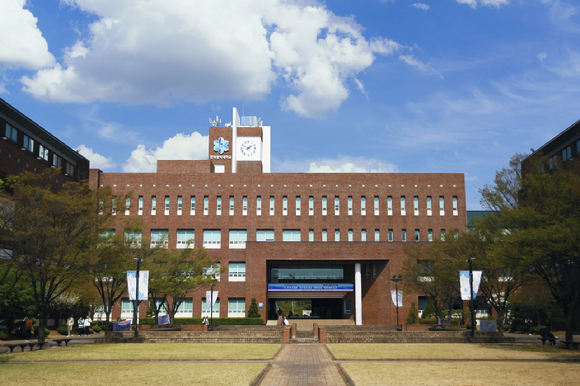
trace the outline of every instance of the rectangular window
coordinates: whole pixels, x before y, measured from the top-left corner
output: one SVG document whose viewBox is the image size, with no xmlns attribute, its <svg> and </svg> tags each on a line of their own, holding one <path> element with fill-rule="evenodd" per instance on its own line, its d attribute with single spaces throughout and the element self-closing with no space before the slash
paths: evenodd
<svg viewBox="0 0 580 386">
<path fill-rule="evenodd" d="M 117 199 L 118 198 L 114 197 L 112 199 L 112 214 L 115 215 L 117 214 Z"/>
<path fill-rule="evenodd" d="M 156 196 L 152 196 L 151 199 L 151 215 L 155 215 L 156 213 Z"/>
<path fill-rule="evenodd" d="M 327 213 L 327 196 L 323 196 L 322 199 L 322 215 L 326 215 Z"/>
<path fill-rule="evenodd" d="M 340 231 L 339 229 L 335 229 L 335 242 L 339 242 L 340 240 Z"/>
<path fill-rule="evenodd" d="M 551 170 L 556 166 L 558 162 L 557 157 L 558 159 L 558 155 L 553 155 L 555 156 L 551 156 L 548 161 L 549 161 L 549 169 Z"/>
<path fill-rule="evenodd" d="M 165 196 L 165 202 L 164 213 L 165 215 L 169 215 L 170 203 L 170 201 L 169 196 Z"/>
<path fill-rule="evenodd" d="M 354 237 L 353 236 L 353 231 L 354 230 L 350 229 L 348 231 L 348 241 L 351 242 L 352 242 Z"/>
<path fill-rule="evenodd" d="M 361 240 L 362 242 L 366 242 L 367 241 L 366 236 L 366 229 L 362 229 L 361 232 Z"/>
<path fill-rule="evenodd" d="M 445 211 L 444 206 L 444 196 L 440 196 L 439 199 L 439 206 L 440 216 L 444 216 Z"/>
<path fill-rule="evenodd" d="M 353 200 L 352 196 L 348 196 L 347 202 L 348 208 L 347 206 L 348 211 L 348 215 L 352 215 L 353 211 Z"/>
<path fill-rule="evenodd" d="M 228 317 L 245 317 L 245 299 L 228 299 Z"/>
<path fill-rule="evenodd" d="M 380 197 L 376 196 L 374 198 L 374 213 L 375 215 L 379 215 L 379 198 Z"/>
<path fill-rule="evenodd" d="M 194 230 L 179 230 L 178 228 L 177 233 L 177 243 L 176 248 L 181 249 L 189 248 L 193 248 L 194 246 L 194 242 L 195 234 Z"/>
<path fill-rule="evenodd" d="M 142 235 L 141 231 L 133 231 L 125 230 L 124 232 L 124 236 L 125 244 L 130 247 L 138 247 L 141 245 Z"/>
<path fill-rule="evenodd" d="M 405 196 L 401 196 L 400 202 L 401 204 L 401 215 L 404 216 L 406 215 L 406 200 Z"/>
<path fill-rule="evenodd" d="M 363 217 L 366 213 L 366 198 L 365 196 L 361 196 L 361 215 L 363 215 Z"/>
<path fill-rule="evenodd" d="M 270 196 L 270 201 L 269 199 L 270 205 L 269 207 L 270 215 L 271 216 L 275 215 L 274 214 L 275 203 L 275 199 L 274 196 Z"/>
<path fill-rule="evenodd" d="M 283 215 L 285 216 L 287 215 L 288 205 L 288 201 L 287 196 L 283 196 Z"/>
<path fill-rule="evenodd" d="M 393 205 L 392 196 L 388 196 L 387 203 L 387 208 L 389 217 L 390 216 L 392 216 L 393 210 Z"/>
<path fill-rule="evenodd" d="M 208 306 L 206 299 L 207 298 L 202 298 L 202 317 L 205 316 L 209 317 L 213 315 L 213 317 L 219 317 L 220 315 L 220 300 L 221 299 L 217 298 L 215 304 L 214 302 L 213 306 Z"/>
<path fill-rule="evenodd" d="M 138 199 L 138 215 L 142 215 L 144 202 L 143 196 L 139 196 Z"/>
<path fill-rule="evenodd" d="M 247 214 L 248 204 L 248 200 L 247 196 L 243 196 L 243 215 L 246 216 Z"/>
<path fill-rule="evenodd" d="M 420 231 L 419 229 L 415 229 L 415 241 L 418 242 L 420 241 Z"/>
<path fill-rule="evenodd" d="M 246 264 L 245 262 L 239 263 L 234 263 L 230 262 L 229 265 L 229 281 L 234 282 L 238 282 L 245 281 L 246 275 Z"/>
<path fill-rule="evenodd" d="M 234 196 L 230 196 L 229 199 L 229 215 L 234 215 Z"/>
<path fill-rule="evenodd" d="M 17 129 L 6 123 L 6 129 L 5 133 L 6 138 L 7 138 L 16 143 L 18 142 L 18 133 Z"/>
<path fill-rule="evenodd" d="M 261 242 L 267 242 L 274 241 L 274 230 L 269 229 L 271 230 L 257 230 L 256 233 L 256 241 Z"/>
<path fill-rule="evenodd" d="M 34 148 L 34 140 L 26 135 L 24 135 L 24 139 L 23 144 L 24 149 L 25 149 L 30 152 L 33 152 Z"/>
<path fill-rule="evenodd" d="M 151 246 L 152 248 L 156 246 L 167 246 L 168 242 L 168 230 L 166 229 L 152 229 L 151 232 Z"/>
<path fill-rule="evenodd" d="M 459 236 L 459 232 L 456 228 L 454 231 L 454 239 L 457 240 Z"/>
<path fill-rule="evenodd" d="M 208 196 L 204 196 L 204 215 L 208 215 L 209 213 L 209 198 Z"/>
<path fill-rule="evenodd" d="M 352 314 L 352 301 L 350 300 L 344 300 L 344 314 L 345 314 L 349 315 Z"/>
<path fill-rule="evenodd" d="M 191 298 L 189 299 L 184 299 L 177 309 L 176 313 L 184 316 L 189 315 L 190 317 L 193 313 L 193 302 Z"/>
<path fill-rule="evenodd" d="M 418 196 L 414 196 L 414 215 L 417 216 L 419 215 L 419 200 Z"/>
<path fill-rule="evenodd" d="M 283 230 L 283 241 L 286 242 L 297 242 L 301 241 L 300 238 L 300 230 Z"/>
<path fill-rule="evenodd" d="M 339 196 L 335 196 L 335 215 L 339 215 L 340 204 L 340 200 Z"/>
<path fill-rule="evenodd" d="M 67 163 L 65 164 L 66 174 L 73 176 L 75 175 L 75 166 L 69 163 Z"/>
<path fill-rule="evenodd" d="M 432 198 L 431 196 L 427 196 L 427 216 L 431 216 L 432 214 Z"/>
<path fill-rule="evenodd" d="M 428 241 L 431 242 L 433 241 L 433 231 L 434 230 L 430 229 L 428 231 Z"/>
<path fill-rule="evenodd" d="M 195 196 L 191 196 L 190 199 L 190 215 L 195 215 L 195 211 L 196 201 Z"/>
<path fill-rule="evenodd" d="M 261 215 L 261 196 L 257 196 L 257 202 L 256 200 L 257 206 L 257 215 Z"/>
<path fill-rule="evenodd" d="M 440 239 L 441 241 L 445 241 L 445 233 L 446 235 L 445 229 L 441 229 L 440 234 Z"/>
<path fill-rule="evenodd" d="M 183 205 L 182 196 L 178 196 L 177 199 L 177 214 L 180 215 L 182 214 Z"/>
<path fill-rule="evenodd" d="M 452 202 L 453 216 L 458 216 L 458 200 L 457 196 L 453 196 L 452 198 Z"/>
<path fill-rule="evenodd" d="M 406 229 L 402 229 L 401 236 L 401 241 L 406 242 L 407 240 L 407 238 Z"/>
<path fill-rule="evenodd" d="M 296 215 L 299 216 L 301 212 L 301 198 L 300 196 L 296 196 Z"/>
<path fill-rule="evenodd" d="M 129 313 L 133 313 L 134 307 L 134 301 L 130 300 L 127 298 L 123 298 L 122 301 L 121 313 L 125 314 Z"/>
<path fill-rule="evenodd" d="M 313 242 L 314 240 L 314 231 L 315 230 L 311 229 L 309 231 L 309 242 Z"/>
<path fill-rule="evenodd" d="M 328 230 L 324 229 L 322 231 L 322 240 L 323 242 L 327 242 L 327 231 Z"/>
<path fill-rule="evenodd" d="M 130 197 L 128 197 L 126 198 L 125 207 L 125 215 L 130 215 Z"/>
<path fill-rule="evenodd" d="M 247 237 L 247 230 L 230 230 L 229 233 L 229 248 L 232 249 L 243 249 L 246 247 Z"/>
<path fill-rule="evenodd" d="M 61 157 L 55 154 L 53 154 L 53 166 L 57 167 L 61 167 L 62 165 L 62 161 Z"/>
<path fill-rule="evenodd" d="M 314 215 L 314 200 L 313 196 L 309 196 L 309 214 L 310 216 Z"/>
<path fill-rule="evenodd" d="M 562 151 L 562 161 L 564 162 L 571 158 L 572 154 L 571 152 L 572 148 L 571 146 L 572 145 L 568 146 L 564 149 Z"/>
<path fill-rule="evenodd" d="M 222 198 L 221 196 L 217 196 L 216 203 L 216 215 L 221 215 L 222 207 Z"/>
<path fill-rule="evenodd" d="M 203 246 L 207 249 L 217 249 L 221 248 L 221 230 L 204 230 L 203 239 Z"/>
<path fill-rule="evenodd" d="M 48 162 L 49 154 L 49 150 L 45 147 L 43 145 L 39 145 L 39 158 L 43 160 Z"/>
<path fill-rule="evenodd" d="M 393 241 L 393 229 L 389 229 L 388 232 L 388 241 L 391 242 Z"/>
<path fill-rule="evenodd" d="M 375 242 L 379 242 L 380 240 L 380 231 L 379 229 L 375 229 Z"/>
</svg>

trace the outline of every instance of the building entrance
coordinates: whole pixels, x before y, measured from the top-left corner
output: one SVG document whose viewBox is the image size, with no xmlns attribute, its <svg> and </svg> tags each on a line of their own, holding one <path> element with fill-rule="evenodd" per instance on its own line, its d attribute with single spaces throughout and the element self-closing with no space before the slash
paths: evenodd
<svg viewBox="0 0 580 386">
<path fill-rule="evenodd" d="M 277 319 L 280 312 L 289 319 L 343 319 L 343 299 L 329 298 L 307 299 L 302 298 L 300 299 L 269 299 L 269 308 L 268 319 Z"/>
</svg>

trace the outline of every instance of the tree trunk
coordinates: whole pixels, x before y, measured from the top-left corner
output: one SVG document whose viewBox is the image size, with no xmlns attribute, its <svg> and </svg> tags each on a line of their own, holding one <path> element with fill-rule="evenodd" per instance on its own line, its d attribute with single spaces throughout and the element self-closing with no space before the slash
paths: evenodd
<svg viewBox="0 0 580 386">
<path fill-rule="evenodd" d="M 45 308 L 41 308 L 39 314 L 39 321 L 38 319 L 39 324 L 38 331 L 37 330 L 38 343 L 45 343 L 45 330 L 47 322 L 46 317 L 47 317 L 46 312 L 47 311 L 43 309 Z"/>
<path fill-rule="evenodd" d="M 573 307 L 569 307 L 567 310 L 565 318 L 566 332 L 566 341 L 573 341 L 573 320 L 572 315 L 573 311 Z"/>
</svg>

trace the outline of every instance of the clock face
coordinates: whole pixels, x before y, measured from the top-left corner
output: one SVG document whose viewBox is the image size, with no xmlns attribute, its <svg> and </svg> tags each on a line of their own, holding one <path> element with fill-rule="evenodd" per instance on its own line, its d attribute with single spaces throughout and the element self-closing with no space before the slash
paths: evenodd
<svg viewBox="0 0 580 386">
<path fill-rule="evenodd" d="M 257 147 L 255 142 L 251 140 L 246 140 L 244 141 L 243 141 L 240 147 L 240 149 L 241 153 L 245 156 L 252 156 L 256 154 Z"/>
</svg>

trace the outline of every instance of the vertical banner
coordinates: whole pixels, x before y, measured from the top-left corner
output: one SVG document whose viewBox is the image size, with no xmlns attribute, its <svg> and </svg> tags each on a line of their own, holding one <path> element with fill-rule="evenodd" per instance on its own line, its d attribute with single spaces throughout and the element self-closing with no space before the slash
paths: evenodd
<svg viewBox="0 0 580 386">
<path fill-rule="evenodd" d="M 470 293 L 470 278 L 469 271 L 459 271 L 460 276 L 461 298 L 463 300 L 471 300 Z M 482 271 L 473 271 L 473 299 L 476 299 L 481 279 L 482 275 Z"/>
<path fill-rule="evenodd" d="M 207 308 L 211 310 L 215 304 L 217 300 L 218 296 L 218 291 L 213 291 L 213 300 L 212 297 L 212 291 L 206 291 L 206 304 Z"/>
<path fill-rule="evenodd" d="M 398 294 L 396 290 L 391 290 L 391 294 L 393 303 L 396 307 L 402 307 L 403 305 L 403 291 L 398 291 Z"/>
<path fill-rule="evenodd" d="M 138 299 L 139 301 L 148 299 L 148 289 L 149 271 L 139 271 L 139 295 Z M 127 271 L 127 278 L 129 298 L 131 300 L 135 300 L 136 286 L 136 271 Z"/>
</svg>

